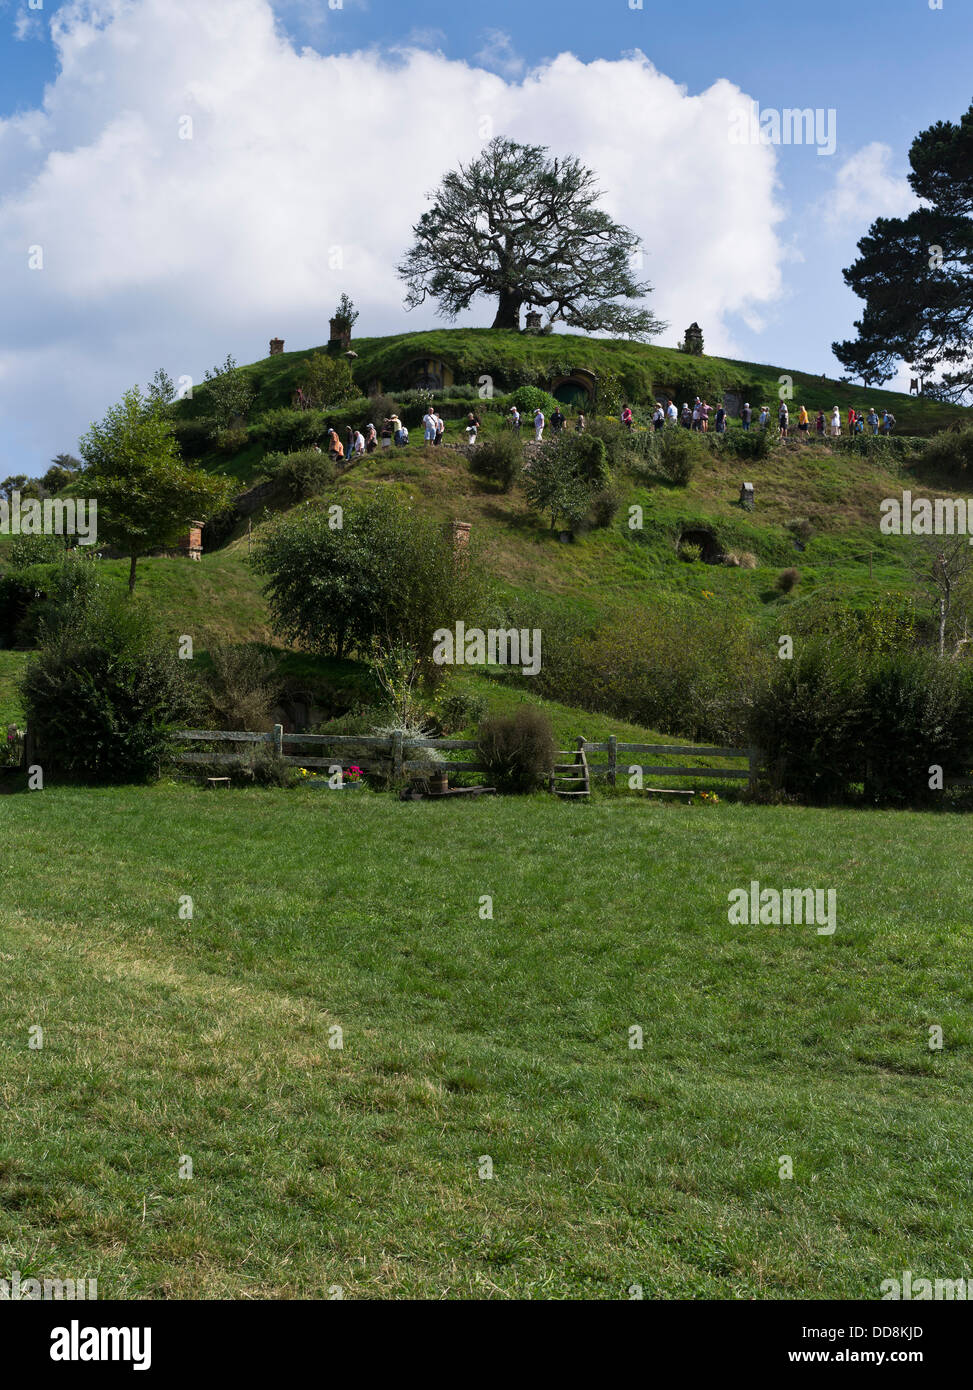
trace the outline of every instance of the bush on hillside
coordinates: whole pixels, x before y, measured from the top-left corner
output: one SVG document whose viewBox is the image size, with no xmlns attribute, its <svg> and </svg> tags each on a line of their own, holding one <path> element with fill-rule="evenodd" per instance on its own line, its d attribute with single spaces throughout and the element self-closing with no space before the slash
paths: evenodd
<svg viewBox="0 0 973 1390">
<path fill-rule="evenodd" d="M 663 432 L 659 444 L 656 467 L 659 473 L 669 482 L 678 486 L 688 486 L 697 465 L 707 450 L 700 435 L 684 429 L 670 429 Z"/>
<path fill-rule="evenodd" d="M 172 424 L 172 430 L 184 460 L 191 462 L 197 461 L 204 456 L 213 448 L 218 429 L 217 421 L 210 416 L 185 419 L 175 419 Z"/>
<path fill-rule="evenodd" d="M 0 578 L 0 646 L 28 647 L 34 645 L 45 631 L 52 631 L 69 619 L 75 611 L 84 608 L 101 589 L 100 575 L 88 548 L 75 547 L 68 551 L 62 550 L 54 563 L 30 565 Z"/>
<path fill-rule="evenodd" d="M 473 626 L 483 605 L 483 570 L 471 557 L 458 561 L 451 535 L 432 519 L 415 512 L 389 489 L 380 486 L 359 499 L 342 495 L 343 525 L 333 529 L 326 506 L 303 509 L 277 520 L 267 528 L 254 552 L 254 567 L 266 577 L 265 588 L 277 632 L 312 651 L 330 655 L 370 654 L 376 642 L 410 648 L 417 654 L 425 674 L 434 679 L 443 669 L 433 663 L 433 633 L 461 619 Z"/>
<path fill-rule="evenodd" d="M 973 672 L 968 665 L 941 659 L 931 650 L 871 650 L 843 641 L 819 637 L 800 643 L 791 660 L 774 662 L 754 698 L 749 738 L 760 747 L 772 788 L 814 803 L 853 799 L 862 785 L 865 799 L 876 804 L 918 805 L 932 803 L 941 793 L 929 786 L 931 766 L 942 766 L 945 778 L 966 773 L 973 729 Z"/>
<path fill-rule="evenodd" d="M 151 614 L 135 601 L 114 595 L 93 600 L 47 636 L 19 683 L 22 699 L 38 740 L 39 763 L 72 779 L 96 782 L 134 781 L 156 775 L 173 744 L 173 732 L 195 711 L 196 701 L 185 663 L 178 658 L 176 644 Z"/>
<path fill-rule="evenodd" d="M 266 731 L 270 714 L 280 695 L 280 686 L 275 662 L 258 643 L 234 644 L 223 636 L 214 634 L 206 639 L 206 651 L 210 663 L 201 681 L 201 717 L 207 727 L 234 731 Z"/>
<path fill-rule="evenodd" d="M 595 526 L 604 529 L 610 528 L 621 505 L 621 498 L 611 483 L 596 492 L 592 499 L 591 515 Z"/>
<path fill-rule="evenodd" d="M 12 542 L 7 552 L 7 557 L 12 569 L 21 570 L 36 564 L 54 564 L 65 555 L 66 547 L 63 538 L 51 535 L 28 535 L 18 535 Z"/>
<path fill-rule="evenodd" d="M 497 714 L 484 718 L 477 735 L 477 758 L 485 765 L 488 781 L 501 792 L 528 793 L 542 784 L 552 770 L 557 751 L 550 717 L 536 706 L 521 705 L 514 714 Z"/>
<path fill-rule="evenodd" d="M 280 482 L 292 500 L 299 501 L 318 495 L 332 482 L 335 476 L 334 464 L 326 452 L 309 448 L 288 453 L 270 453 L 265 456 L 263 466 L 270 477 Z"/>
<path fill-rule="evenodd" d="M 438 725 L 444 736 L 449 736 L 469 727 L 478 725 L 486 713 L 486 700 L 484 696 L 465 692 L 454 692 L 445 696 L 439 705 L 438 716 Z"/>
<path fill-rule="evenodd" d="M 538 387 L 525 385 L 519 387 L 509 395 L 510 405 L 516 405 L 519 411 L 532 416 L 539 408 L 548 420 L 558 406 L 557 400 L 548 392 Z"/>
<path fill-rule="evenodd" d="M 469 468 L 474 475 L 499 484 L 504 492 L 510 492 L 521 476 L 524 456 L 522 443 L 516 432 L 509 431 L 484 439 L 471 450 L 469 457 Z"/>
<path fill-rule="evenodd" d="M 771 443 L 769 431 L 751 428 L 750 430 L 732 430 L 722 436 L 724 450 L 732 456 L 744 461 L 759 461 L 768 457 L 771 449 Z"/>
<path fill-rule="evenodd" d="M 789 567 L 780 572 L 776 581 L 776 586 L 779 591 L 784 594 L 790 594 L 800 581 L 800 571 L 794 567 Z"/>
<path fill-rule="evenodd" d="M 947 476 L 959 479 L 967 479 L 973 472 L 973 427 L 956 432 L 945 431 L 935 435 L 926 443 L 922 453 L 922 466 L 942 472 Z"/>
<path fill-rule="evenodd" d="M 278 407 L 262 414 L 250 427 L 250 438 L 261 444 L 268 451 L 295 451 L 321 441 L 326 434 L 328 419 L 323 412 L 316 410 L 303 410 L 286 407 Z"/>
</svg>

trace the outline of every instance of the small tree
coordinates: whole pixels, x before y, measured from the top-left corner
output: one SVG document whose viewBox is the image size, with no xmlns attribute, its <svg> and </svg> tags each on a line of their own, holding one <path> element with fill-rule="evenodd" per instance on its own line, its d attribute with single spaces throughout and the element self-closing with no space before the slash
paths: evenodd
<svg viewBox="0 0 973 1390">
<path fill-rule="evenodd" d="M 159 368 L 146 389 L 146 399 L 149 404 L 163 413 L 167 411 L 175 399 L 175 384 L 163 368 Z"/>
<path fill-rule="evenodd" d="M 923 589 L 932 597 L 935 610 L 938 653 L 941 657 L 945 655 L 948 628 L 957 600 L 969 598 L 973 566 L 973 550 L 966 535 L 932 536 L 924 538 L 911 562 L 913 574 Z M 960 647 L 968 640 L 965 631 Z"/>
<path fill-rule="evenodd" d="M 536 454 L 530 466 L 524 473 L 524 489 L 529 505 L 536 510 L 549 513 L 551 530 L 556 528 L 559 519 L 563 518 L 571 526 L 576 526 L 584 520 L 595 492 L 602 486 L 604 479 L 603 469 L 598 467 L 590 451 L 583 456 L 574 446 L 577 440 L 587 440 L 587 436 L 568 436 L 549 444 Z M 599 448 L 602 465 L 604 460 L 604 443 L 592 435 L 590 442 Z"/>
<path fill-rule="evenodd" d="M 61 491 L 76 479 L 83 466 L 82 461 L 67 453 L 58 453 L 52 461 L 51 465 L 41 479 L 41 483 L 44 489 L 51 494 L 55 494 Z"/>
<path fill-rule="evenodd" d="M 92 425 L 79 442 L 86 468 L 83 475 L 84 487 L 98 502 L 99 533 L 130 557 L 129 592 L 135 590 L 137 558 L 151 551 L 176 544 L 192 521 L 204 521 L 230 501 L 230 481 L 187 466 L 181 461 L 171 422 L 134 387 L 107 413 L 103 421 Z"/>
<path fill-rule="evenodd" d="M 238 417 L 245 418 L 253 401 L 254 395 L 247 378 L 238 368 L 232 355 L 228 354 L 223 364 L 205 372 L 204 377 L 208 389 L 211 412 L 219 427 L 225 429 Z"/>
<path fill-rule="evenodd" d="M 275 627 L 286 638 L 317 652 L 343 657 L 355 652 L 368 658 L 378 645 L 387 650 L 405 647 L 416 650 L 427 674 L 432 674 L 433 631 L 458 619 L 474 623 L 482 604 L 481 570 L 466 557 L 457 557 L 451 538 L 433 520 L 415 514 L 389 490 L 381 489 L 358 500 L 343 499 L 339 526 L 328 507 L 295 513 L 270 527 L 255 552 L 254 565 L 268 579 L 265 586 Z"/>
<path fill-rule="evenodd" d="M 335 311 L 333 318 L 336 326 L 340 331 L 350 333 L 354 324 L 359 316 L 359 312 L 355 307 L 352 301 L 346 293 L 342 293 Z"/>
<path fill-rule="evenodd" d="M 349 364 L 344 358 L 331 356 L 322 352 L 316 352 L 303 362 L 300 386 L 304 399 L 302 403 L 311 408 L 319 408 L 336 405 L 358 394 Z"/>
</svg>

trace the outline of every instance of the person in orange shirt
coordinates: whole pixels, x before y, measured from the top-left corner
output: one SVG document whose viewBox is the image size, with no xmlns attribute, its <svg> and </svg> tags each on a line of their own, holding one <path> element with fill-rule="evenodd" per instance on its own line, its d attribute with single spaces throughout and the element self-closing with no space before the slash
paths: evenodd
<svg viewBox="0 0 973 1390">
<path fill-rule="evenodd" d="M 809 416 L 805 406 L 802 405 L 799 412 L 798 421 L 798 426 L 799 434 L 806 442 L 809 438 Z"/>
</svg>

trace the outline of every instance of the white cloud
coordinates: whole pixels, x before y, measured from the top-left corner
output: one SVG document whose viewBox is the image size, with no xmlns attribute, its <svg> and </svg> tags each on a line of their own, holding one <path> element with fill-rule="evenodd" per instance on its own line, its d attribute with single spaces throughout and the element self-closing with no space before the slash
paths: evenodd
<svg viewBox="0 0 973 1390">
<path fill-rule="evenodd" d="M 38 12 L 22 8 L 15 19 L 13 32 L 15 40 L 22 41 L 33 38 L 44 38 L 44 29 L 42 19 Z"/>
<path fill-rule="evenodd" d="M 511 34 L 496 28 L 487 28 L 481 36 L 483 45 L 475 56 L 475 62 L 482 66 L 500 73 L 505 77 L 513 79 L 518 77 L 524 72 L 526 64 L 522 55 L 516 51 Z"/>
<path fill-rule="evenodd" d="M 827 198 L 826 218 L 831 227 L 859 228 L 862 236 L 876 217 L 904 217 L 919 205 L 906 177 L 895 176 L 889 168 L 893 153 L 889 145 L 872 141 L 843 162 L 836 172 L 834 190 Z"/>
<path fill-rule="evenodd" d="M 35 472 L 55 450 L 73 448 L 77 434 L 131 383 L 148 380 L 157 366 L 195 377 L 230 350 L 241 362 L 264 356 L 271 336 L 283 336 L 289 349 L 323 343 L 336 297 L 345 289 L 361 308 L 358 331 L 371 335 L 433 325 L 433 308 L 406 315 L 394 266 L 408 245 L 410 228 L 445 169 L 476 156 L 489 121 L 495 133 L 577 154 L 598 172 L 608 211 L 644 236 L 652 308 L 673 325 L 665 340 L 674 343 L 692 319 L 703 325 L 709 351 L 733 350 L 729 317 L 757 314 L 780 295 L 784 252 L 777 233 L 774 149 L 728 143 L 728 119 L 741 94 L 726 80 L 693 97 L 638 55 L 586 64 L 566 53 L 514 84 L 491 72 L 420 50 L 326 54 L 295 50 L 262 0 L 70 0 L 52 20 L 61 67 L 40 108 L 0 122 L 0 255 L 5 265 L 6 350 L 0 353 L 0 421 L 17 423 L 7 447 L 8 470 Z M 44 270 L 28 270 L 28 247 L 43 247 Z M 489 323 L 493 307 L 484 302 L 465 321 Z M 179 139 L 180 121 L 191 116 L 193 139 Z M 343 267 L 330 268 L 334 247 L 341 248 Z"/>
</svg>

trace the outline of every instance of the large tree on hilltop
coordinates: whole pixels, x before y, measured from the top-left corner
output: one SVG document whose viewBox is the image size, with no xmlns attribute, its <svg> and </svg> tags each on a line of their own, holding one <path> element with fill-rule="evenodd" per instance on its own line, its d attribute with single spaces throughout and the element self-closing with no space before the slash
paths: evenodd
<svg viewBox="0 0 973 1390">
<path fill-rule="evenodd" d="M 862 318 L 855 323 L 858 338 L 833 344 L 833 351 L 845 367 L 868 384 L 881 384 L 892 376 L 902 360 L 919 376 L 940 378 L 925 385 L 926 393 L 959 402 L 973 392 L 973 105 L 956 124 L 940 121 L 919 134 L 911 146 L 909 184 L 923 204 L 906 218 L 878 218 L 858 244 L 859 258 L 843 272 L 846 283 L 866 303 Z"/>
<path fill-rule="evenodd" d="M 398 271 L 408 285 L 406 304 L 411 310 L 430 298 L 438 301 L 438 314 L 452 320 L 479 295 L 494 297 L 499 301 L 493 328 L 518 329 L 523 305 L 547 309 L 550 320 L 589 332 L 600 330 L 643 339 L 665 329 L 649 310 L 614 302 L 646 296 L 652 287 L 633 276 L 632 262 L 641 240 L 595 205 L 600 196 L 593 173 L 573 157 L 551 158 L 545 146 L 521 145 L 500 136 L 489 143 L 474 162 L 446 174 L 428 209 L 413 229 L 415 241 Z"/>
</svg>

